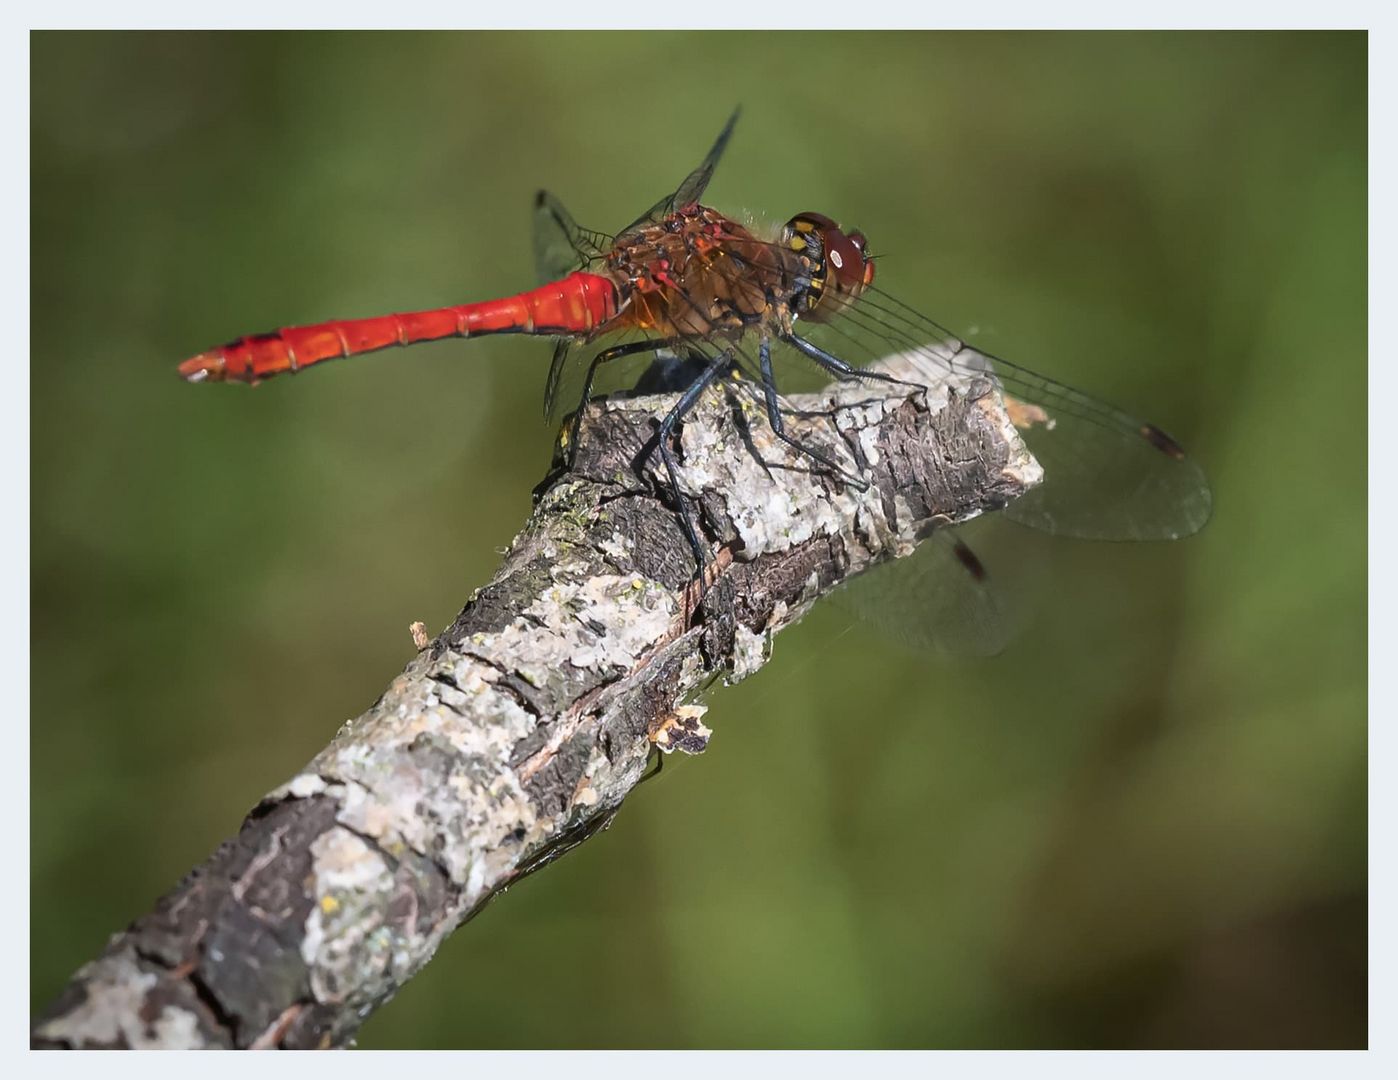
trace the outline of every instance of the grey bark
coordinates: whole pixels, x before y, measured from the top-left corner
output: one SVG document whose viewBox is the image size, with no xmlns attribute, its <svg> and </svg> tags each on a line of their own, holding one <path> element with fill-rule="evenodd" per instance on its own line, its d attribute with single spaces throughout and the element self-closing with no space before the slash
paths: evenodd
<svg viewBox="0 0 1398 1080">
<path fill-rule="evenodd" d="M 845 383 L 793 400 L 789 430 L 870 480 L 867 492 L 844 484 L 775 440 L 750 389 L 739 383 L 712 388 L 685 424 L 678 450 L 685 496 L 716 550 L 706 591 L 692 585 L 693 557 L 676 520 L 656 456 L 640 457 L 671 397 L 638 397 L 600 402 L 587 414 L 574 467 L 547 480 L 497 574 L 359 717 L 349 721 L 306 767 L 260 802 L 234 836 L 82 969 L 32 1028 L 33 1045 L 56 1047 L 329 1047 L 347 1044 L 365 1018 L 426 964 L 442 941 L 500 891 L 609 823 L 643 772 L 651 749 L 701 751 L 709 738 L 698 696 L 716 675 L 736 682 L 767 662 L 775 634 L 801 617 L 816 599 L 875 562 L 908 554 L 931 529 L 1000 507 L 1040 479 L 1041 471 L 1018 437 L 994 385 L 983 376 L 950 377 L 928 361 L 894 356 L 883 367 L 899 377 L 927 384 L 926 392 L 883 384 Z"/>
</svg>

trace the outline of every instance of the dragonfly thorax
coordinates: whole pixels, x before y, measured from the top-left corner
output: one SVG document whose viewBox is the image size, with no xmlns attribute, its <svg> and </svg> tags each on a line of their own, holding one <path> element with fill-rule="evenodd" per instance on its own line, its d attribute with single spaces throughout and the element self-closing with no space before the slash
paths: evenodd
<svg viewBox="0 0 1398 1080">
<path fill-rule="evenodd" d="M 692 204 L 621 236 L 607 258 L 607 269 L 625 299 L 624 319 L 638 328 L 667 337 L 692 338 L 714 335 L 736 336 L 764 321 L 778 319 L 790 298 L 804 288 L 805 260 L 787 247 L 757 239 L 748 229 L 710 208 Z"/>
</svg>

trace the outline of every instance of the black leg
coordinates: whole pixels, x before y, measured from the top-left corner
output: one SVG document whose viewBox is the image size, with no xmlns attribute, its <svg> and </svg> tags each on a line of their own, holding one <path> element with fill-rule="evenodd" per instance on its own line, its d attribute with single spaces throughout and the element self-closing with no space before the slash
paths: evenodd
<svg viewBox="0 0 1398 1080">
<path fill-rule="evenodd" d="M 653 767 L 649 767 L 638 780 L 633 789 L 638 788 L 648 781 L 658 777 L 663 770 L 666 754 L 657 747 L 653 747 L 652 751 L 655 755 Z"/>
<path fill-rule="evenodd" d="M 677 424 L 694 406 L 705 389 L 729 368 L 731 361 L 729 354 L 725 352 L 714 358 L 684 392 L 676 403 L 661 421 L 659 426 L 657 448 L 665 468 L 682 525 L 695 555 L 701 582 L 709 557 L 707 548 L 701 543 L 697 529 L 688 511 L 677 476 L 675 462 L 669 446 L 670 439 Z"/>
<path fill-rule="evenodd" d="M 794 334 L 783 336 L 785 341 L 823 368 L 842 380 L 857 379 L 876 381 L 923 390 L 922 385 L 897 378 L 887 374 L 853 367 L 813 343 Z"/>
<path fill-rule="evenodd" d="M 584 413 L 591 400 L 592 388 L 598 368 L 603 364 L 622 357 L 647 352 L 654 352 L 672 345 L 670 340 L 649 340 L 622 344 L 599 352 L 589 364 L 580 399 L 569 429 L 568 461 L 570 469 L 576 458 Z"/>
<path fill-rule="evenodd" d="M 771 428 L 776 436 L 792 448 L 817 462 L 826 469 L 842 478 L 846 483 L 862 491 L 867 491 L 870 485 L 867 481 L 850 473 L 825 455 L 793 438 L 786 432 L 783 419 L 778 405 L 777 392 L 772 366 L 770 340 L 764 336 L 759 343 L 759 358 L 766 410 Z"/>
</svg>

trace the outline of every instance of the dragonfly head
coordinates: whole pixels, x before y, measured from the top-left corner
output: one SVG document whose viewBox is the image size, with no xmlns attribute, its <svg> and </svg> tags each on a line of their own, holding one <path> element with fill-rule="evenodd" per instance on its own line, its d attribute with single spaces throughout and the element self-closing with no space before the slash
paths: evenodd
<svg viewBox="0 0 1398 1080">
<path fill-rule="evenodd" d="M 872 284 L 875 271 L 873 262 L 866 253 L 867 241 L 860 231 L 845 232 L 831 219 L 818 213 L 806 212 L 794 216 L 783 228 L 781 243 L 810 261 L 809 285 L 801 291 L 796 300 L 796 313 L 804 318 L 817 320 L 838 313 Z"/>
</svg>

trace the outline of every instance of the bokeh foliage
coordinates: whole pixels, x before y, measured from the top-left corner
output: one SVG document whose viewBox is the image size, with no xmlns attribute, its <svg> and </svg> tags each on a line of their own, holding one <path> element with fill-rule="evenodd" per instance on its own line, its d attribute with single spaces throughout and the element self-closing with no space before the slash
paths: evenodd
<svg viewBox="0 0 1398 1080">
<path fill-rule="evenodd" d="M 1017 534 L 999 564 L 1038 581 L 1038 619 L 1002 658 L 948 665 L 905 654 L 828 604 L 777 643 L 773 663 L 750 682 L 710 694 L 713 747 L 637 793 L 608 832 L 495 903 L 363 1030 L 365 1047 L 810 1046 L 1354 1046 L 1366 1041 L 1366 40 L 1362 34 L 36 34 L 32 52 L 32 1006 L 42 1008 L 78 965 L 235 828 L 244 812 L 370 702 L 410 656 L 409 621 L 444 627 L 524 518 L 552 436 L 537 419 L 548 346 L 518 338 L 442 343 L 345 363 L 258 388 L 183 386 L 173 364 L 212 343 L 277 325 L 483 299 L 532 284 L 527 210 L 535 186 L 557 190 L 581 221 L 611 230 L 632 219 L 695 163 L 735 102 L 747 110 L 706 201 L 771 222 L 815 208 L 868 232 L 887 287 L 996 351 L 1133 408 L 1172 430 L 1210 469 L 1218 509 L 1204 535 L 1170 546 L 1095 546 Z"/>
</svg>

